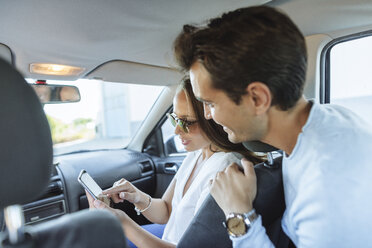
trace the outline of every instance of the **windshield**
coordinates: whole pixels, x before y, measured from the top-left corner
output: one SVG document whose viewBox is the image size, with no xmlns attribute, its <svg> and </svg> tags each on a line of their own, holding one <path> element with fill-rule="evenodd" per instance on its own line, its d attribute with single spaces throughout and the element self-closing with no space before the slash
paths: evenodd
<svg viewBox="0 0 372 248">
<path fill-rule="evenodd" d="M 80 151 L 89 150 L 120 148 L 126 147 L 148 113 L 163 88 L 162 86 L 154 86 L 104 82 L 97 80 L 80 80 L 72 82 L 48 81 L 49 84 L 56 84 L 73 85 L 79 88 L 81 97 L 81 101 L 73 103 L 51 104 L 45 104 L 44 108 L 51 130 L 55 155 Z M 34 80 L 26 80 L 33 84 Z"/>
</svg>

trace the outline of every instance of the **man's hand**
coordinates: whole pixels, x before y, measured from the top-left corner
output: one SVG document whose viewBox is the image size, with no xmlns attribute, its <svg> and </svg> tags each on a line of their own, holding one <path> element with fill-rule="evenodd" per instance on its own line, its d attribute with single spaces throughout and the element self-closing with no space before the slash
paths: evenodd
<svg viewBox="0 0 372 248">
<path fill-rule="evenodd" d="M 253 208 L 252 204 L 257 192 L 256 177 L 253 165 L 252 163 L 245 159 L 241 160 L 244 172 L 245 173 L 240 172 L 237 164 L 232 164 L 223 171 L 219 172 L 216 176 L 214 180 L 211 180 L 210 192 L 220 207 L 224 212 L 226 216 L 230 213 L 245 213 L 249 212 Z"/>
</svg>

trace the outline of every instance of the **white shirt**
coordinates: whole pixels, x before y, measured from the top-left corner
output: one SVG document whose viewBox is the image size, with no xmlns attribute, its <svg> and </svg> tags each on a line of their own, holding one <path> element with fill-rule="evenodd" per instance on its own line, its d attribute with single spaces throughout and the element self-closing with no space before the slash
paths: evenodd
<svg viewBox="0 0 372 248">
<path fill-rule="evenodd" d="M 372 247 L 371 225 L 372 221 L 372 164 L 371 160 L 372 150 L 372 134 L 371 127 L 350 111 L 342 107 L 333 105 L 322 105 L 314 103 L 307 121 L 298 137 L 295 147 L 291 155 L 283 158 L 283 179 L 286 208 L 282 221 L 283 230 L 291 239 L 297 247 L 315 247 L 319 248 L 340 247 Z M 274 247 L 267 236 L 259 218 L 246 235 L 232 240 L 235 247 Z"/>
<path fill-rule="evenodd" d="M 205 161 L 191 185 L 184 196 L 182 197 L 185 185 L 201 153 L 201 150 L 195 152 L 191 152 L 187 155 L 175 176 L 176 182 L 172 203 L 172 211 L 168 222 L 165 228 L 162 239 L 176 244 L 179 240 L 191 222 L 198 209 L 199 209 L 209 192 L 209 180 L 214 178 L 217 172 L 223 170 L 232 163 L 239 163 L 240 160 L 237 154 L 220 152 L 214 153 L 209 159 Z"/>
</svg>

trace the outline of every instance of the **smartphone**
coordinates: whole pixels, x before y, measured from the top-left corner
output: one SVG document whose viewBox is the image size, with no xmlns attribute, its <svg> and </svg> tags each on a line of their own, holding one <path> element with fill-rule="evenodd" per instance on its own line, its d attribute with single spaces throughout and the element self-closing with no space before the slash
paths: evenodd
<svg viewBox="0 0 372 248">
<path fill-rule="evenodd" d="M 83 169 L 80 173 L 78 177 L 78 180 L 81 185 L 90 193 L 96 201 L 101 194 L 102 192 L 102 190 L 100 187 L 88 173 Z"/>
</svg>

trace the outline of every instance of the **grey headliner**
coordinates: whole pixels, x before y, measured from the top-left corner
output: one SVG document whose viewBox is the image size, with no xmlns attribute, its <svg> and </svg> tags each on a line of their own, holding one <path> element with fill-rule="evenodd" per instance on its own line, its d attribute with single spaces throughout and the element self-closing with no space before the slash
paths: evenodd
<svg viewBox="0 0 372 248">
<path fill-rule="evenodd" d="M 173 67 L 171 44 L 184 23 L 198 23 L 226 11 L 249 5 L 266 4 L 270 0 L 232 0 L 228 1 L 218 0 L 191 1 L 169 0 L 147 1 L 119 0 L 102 1 L 96 0 L 74 0 L 62 1 L 20 0 L 14 1 L 0 0 L 0 42 L 6 45 L 12 50 L 17 68 L 27 77 L 43 79 L 77 79 L 72 77 L 61 78 L 32 75 L 28 72 L 29 63 L 36 62 L 45 62 L 67 64 L 86 68 L 84 76 L 92 70 L 109 61 L 116 60 L 123 60 L 127 62 L 120 65 L 113 63 L 90 74 L 88 77 L 123 82 L 167 85 L 178 81 L 179 76 L 172 70 L 167 71 L 167 67 Z M 372 24 L 372 1 L 362 0 L 274 0 L 268 4 L 281 8 L 292 17 L 306 35 L 321 33 L 329 34 L 338 30 L 351 28 L 362 27 Z M 121 71 L 128 63 L 135 62 L 137 66 L 142 66 L 152 65 L 164 69 L 163 77 L 159 77 L 155 82 L 141 77 L 145 73 L 140 73 L 127 79 Z"/>
<path fill-rule="evenodd" d="M 172 65 L 171 43 L 184 23 L 198 22 L 206 18 L 214 16 L 224 10 L 234 9 L 249 4 L 256 4 L 268 2 L 264 0 L 233 0 L 228 2 L 211 0 L 197 1 L 175 1 L 171 0 L 151 1 L 136 1 L 128 0 L 122 1 L 78 0 L 60 1 L 56 0 L 46 1 L 33 0 L 13 1 L 0 0 L 0 42 L 9 46 L 15 53 L 15 62 L 18 68 L 27 77 L 36 77 L 28 74 L 28 64 L 34 62 L 50 62 L 85 67 L 87 72 L 108 61 L 115 60 L 122 60 L 164 67 Z"/>
</svg>

